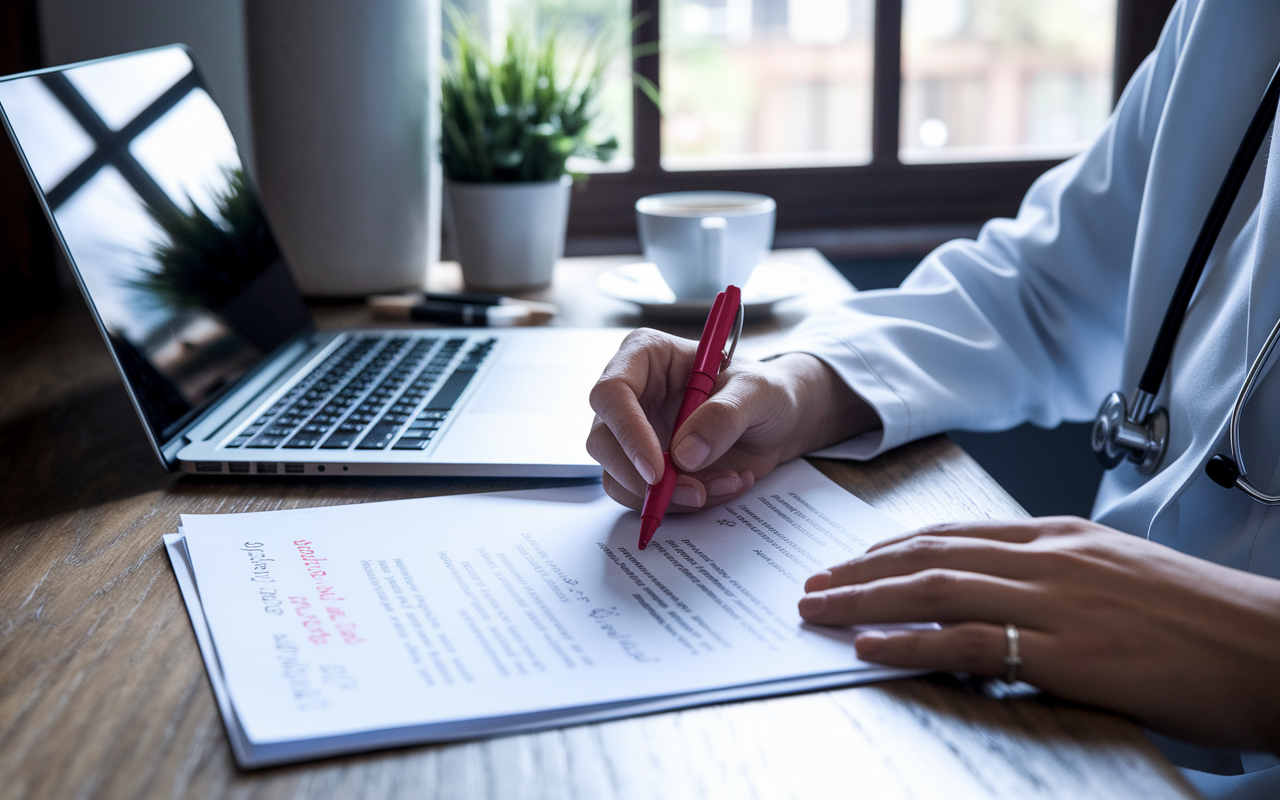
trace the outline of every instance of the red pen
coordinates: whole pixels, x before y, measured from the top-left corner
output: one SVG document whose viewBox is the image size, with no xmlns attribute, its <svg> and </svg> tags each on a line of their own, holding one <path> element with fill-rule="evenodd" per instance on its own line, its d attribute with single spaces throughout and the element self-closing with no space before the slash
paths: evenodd
<svg viewBox="0 0 1280 800">
<path fill-rule="evenodd" d="M 682 402 L 673 427 L 673 434 L 679 430 L 688 418 L 708 397 L 720 372 L 728 366 L 741 333 L 743 314 L 740 289 L 731 285 L 717 295 L 700 338 L 693 367 L 687 382 Z M 663 473 L 658 483 L 647 487 L 641 514 L 639 549 L 645 549 L 661 523 L 671 499 L 676 482 L 677 473 L 668 450 L 663 452 Z M 733 335 L 733 344 L 726 350 L 731 331 Z"/>
</svg>

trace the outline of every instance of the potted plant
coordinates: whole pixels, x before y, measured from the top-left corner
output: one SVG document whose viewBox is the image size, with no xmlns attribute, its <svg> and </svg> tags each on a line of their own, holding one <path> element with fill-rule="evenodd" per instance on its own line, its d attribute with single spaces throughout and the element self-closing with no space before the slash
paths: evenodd
<svg viewBox="0 0 1280 800">
<path fill-rule="evenodd" d="M 570 71 L 562 68 L 554 31 L 536 38 L 532 19 L 517 20 L 505 38 L 504 52 L 493 55 L 473 25 L 454 12 L 450 57 L 442 73 L 442 119 L 441 158 L 452 224 L 450 232 L 456 243 L 466 284 L 471 288 L 507 291 L 548 285 L 555 260 L 563 254 L 571 185 L 565 162 L 571 155 L 606 161 L 618 150 L 616 137 L 595 143 L 589 139 L 590 127 L 599 112 L 598 101 L 610 52 L 599 35 L 590 40 Z"/>
</svg>

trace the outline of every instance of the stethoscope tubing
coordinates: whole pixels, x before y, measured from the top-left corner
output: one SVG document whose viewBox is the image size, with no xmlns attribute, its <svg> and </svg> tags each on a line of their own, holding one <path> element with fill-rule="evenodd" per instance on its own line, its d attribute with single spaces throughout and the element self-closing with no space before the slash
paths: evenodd
<svg viewBox="0 0 1280 800">
<path fill-rule="evenodd" d="M 1269 82 L 1202 226 L 1171 298 L 1138 387 L 1153 397 L 1157 394 L 1169 364 L 1177 337 L 1195 291 L 1220 233 L 1275 117 L 1280 94 L 1280 65 L 1278 65 Z"/>
<path fill-rule="evenodd" d="M 1093 448 L 1104 468 L 1111 469 L 1120 463 L 1126 453 L 1141 474 L 1153 474 L 1158 470 L 1168 443 L 1167 412 L 1154 406 L 1181 327 L 1210 256 L 1238 194 L 1274 121 L 1280 104 L 1280 66 L 1276 67 L 1213 202 L 1174 290 L 1137 389 L 1132 408 L 1127 408 L 1123 394 L 1114 391 L 1103 403 L 1094 424 Z M 1268 505 L 1280 505 L 1280 496 L 1267 495 L 1251 484 L 1244 469 L 1239 436 L 1240 418 L 1244 407 L 1255 390 L 1258 379 L 1280 337 L 1279 319 L 1249 370 L 1232 407 L 1228 425 L 1230 447 L 1234 460 L 1215 455 L 1205 469 L 1214 481 L 1227 488 L 1235 486 L 1255 500 Z M 1125 419 L 1112 419 L 1119 412 Z"/>
<path fill-rule="evenodd" d="M 1233 404 L 1229 422 L 1229 444 L 1239 474 L 1234 485 L 1255 500 L 1269 506 L 1280 505 L 1280 495 L 1269 495 L 1256 488 L 1248 479 L 1244 464 L 1239 434 L 1241 418 L 1244 407 L 1256 389 L 1258 379 L 1271 354 L 1280 338 L 1280 319 L 1278 319 L 1260 351 L 1250 367 L 1243 385 Z"/>
</svg>

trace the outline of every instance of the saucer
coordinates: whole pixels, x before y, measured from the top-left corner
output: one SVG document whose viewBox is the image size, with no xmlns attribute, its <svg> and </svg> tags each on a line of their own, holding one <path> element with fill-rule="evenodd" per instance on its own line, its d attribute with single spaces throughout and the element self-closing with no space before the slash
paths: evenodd
<svg viewBox="0 0 1280 800">
<path fill-rule="evenodd" d="M 606 271 L 597 277 L 597 288 L 605 295 L 639 305 L 643 313 L 650 316 L 689 317 L 706 316 L 715 298 L 704 298 L 677 300 L 654 263 L 643 262 L 629 264 Z M 814 285 L 814 274 L 805 267 L 779 261 L 765 261 L 755 267 L 742 289 L 742 302 L 746 315 L 754 317 L 767 313 L 774 303 L 803 294 Z"/>
</svg>

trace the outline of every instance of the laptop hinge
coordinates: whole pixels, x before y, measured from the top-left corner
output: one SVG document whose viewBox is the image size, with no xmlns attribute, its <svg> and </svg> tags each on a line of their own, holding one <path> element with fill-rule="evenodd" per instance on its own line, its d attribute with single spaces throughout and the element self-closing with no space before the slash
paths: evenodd
<svg viewBox="0 0 1280 800">
<path fill-rule="evenodd" d="M 266 359 L 253 370 L 241 377 L 229 391 L 194 418 L 162 445 L 161 451 L 169 470 L 174 468 L 177 453 L 188 444 L 214 436 L 221 428 L 234 419 L 247 407 L 256 402 L 283 379 L 293 374 L 299 363 L 312 355 L 316 346 L 325 335 L 315 331 L 309 331 L 295 337 L 280 347 L 272 357 Z"/>
</svg>

